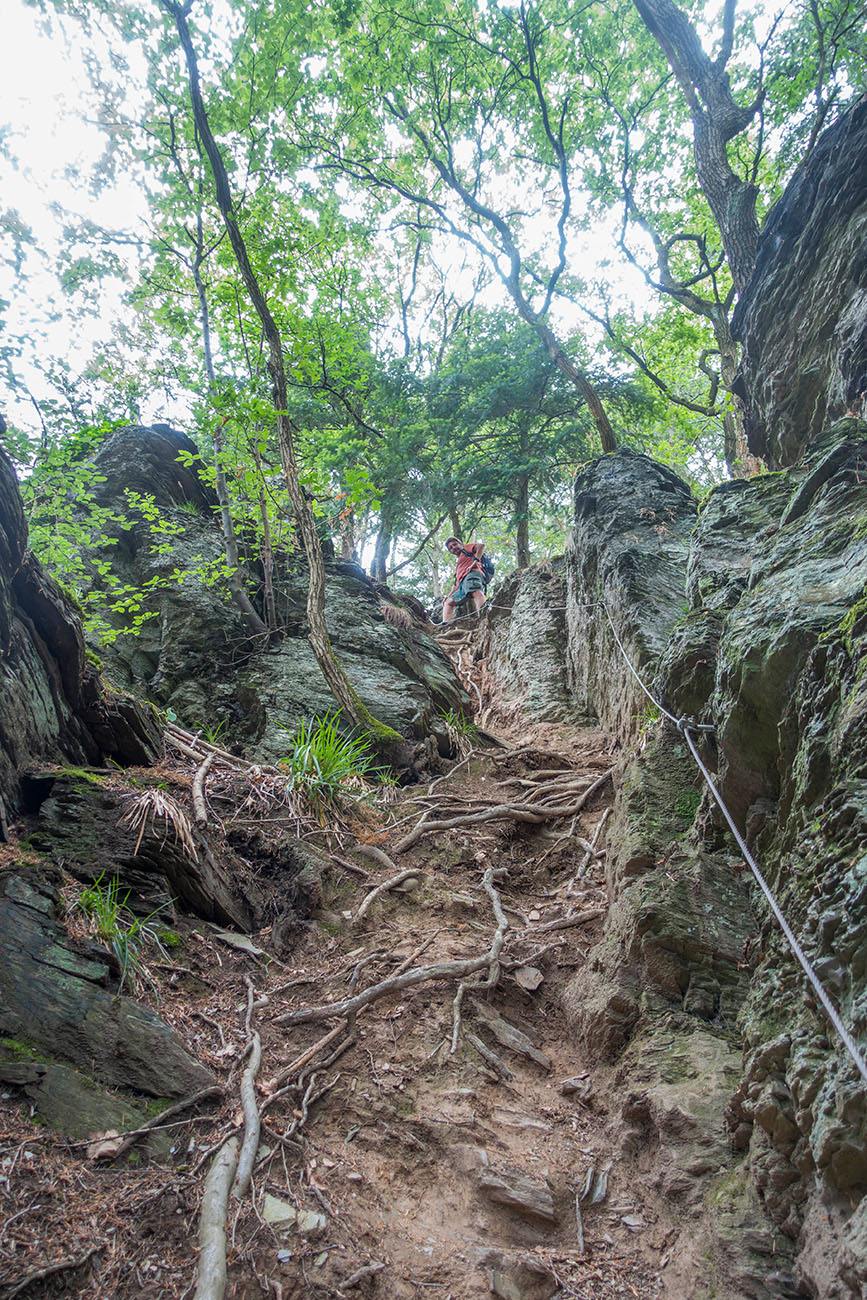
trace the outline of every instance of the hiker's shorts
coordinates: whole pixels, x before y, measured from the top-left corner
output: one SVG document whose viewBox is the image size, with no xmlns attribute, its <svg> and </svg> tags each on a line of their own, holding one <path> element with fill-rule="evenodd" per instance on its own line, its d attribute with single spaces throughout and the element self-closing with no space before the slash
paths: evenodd
<svg viewBox="0 0 867 1300">
<path fill-rule="evenodd" d="M 483 576 L 479 571 L 475 570 L 468 573 L 461 582 L 446 598 L 457 604 L 475 591 L 484 591 L 484 583 Z"/>
</svg>

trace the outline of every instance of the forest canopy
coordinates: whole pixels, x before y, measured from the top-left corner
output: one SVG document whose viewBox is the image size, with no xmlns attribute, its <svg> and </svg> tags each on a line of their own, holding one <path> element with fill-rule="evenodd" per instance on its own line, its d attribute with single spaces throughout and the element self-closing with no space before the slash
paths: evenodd
<svg viewBox="0 0 867 1300">
<path fill-rule="evenodd" d="M 226 561 L 199 578 L 224 585 L 255 631 L 276 630 L 272 594 L 246 591 L 238 558 L 331 541 L 338 553 L 428 601 L 443 590 L 443 539 L 483 535 L 499 566 L 522 567 L 563 548 L 573 476 L 590 458 L 623 444 L 650 452 L 702 488 L 727 475 L 754 472 L 731 387 L 739 360 L 730 315 L 751 274 L 760 222 L 821 131 L 865 89 L 864 4 L 853 0 L 676 6 L 671 0 L 500 0 L 342 0 L 304 5 L 287 0 L 37 0 L 32 17 L 79 54 L 87 85 L 81 108 L 98 122 L 104 148 L 93 173 L 75 178 L 93 194 L 87 217 L 61 214 L 52 310 L 62 328 L 41 339 L 9 328 L 10 302 L 0 296 L 1 357 L 15 412 L 5 440 L 22 473 L 33 546 L 83 602 L 99 587 L 98 623 L 132 628 L 149 613 L 148 594 L 112 589 L 110 558 L 99 575 L 88 558 L 129 510 L 151 521 L 155 545 L 170 545 L 173 523 L 141 494 L 97 508 L 87 467 L 94 450 L 121 424 L 170 420 L 192 437 L 219 504 Z M 25 297 L 41 235 L 16 212 L 11 191 L 1 215 L 6 276 Z M 135 197 L 127 224 L 101 222 L 100 192 L 121 181 Z M 91 340 L 91 355 L 76 367 L 53 340 L 76 332 Z"/>
</svg>

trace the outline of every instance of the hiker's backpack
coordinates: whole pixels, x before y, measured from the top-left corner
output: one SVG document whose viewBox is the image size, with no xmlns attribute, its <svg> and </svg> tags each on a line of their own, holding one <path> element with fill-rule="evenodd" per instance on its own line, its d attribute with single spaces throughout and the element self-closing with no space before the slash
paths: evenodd
<svg viewBox="0 0 867 1300">
<path fill-rule="evenodd" d="M 468 551 L 466 548 L 462 548 L 464 554 L 473 554 L 473 556 L 481 566 L 483 582 L 486 589 L 494 575 L 495 569 L 494 563 L 486 553 L 481 557 L 476 557 L 473 552 Z"/>
</svg>

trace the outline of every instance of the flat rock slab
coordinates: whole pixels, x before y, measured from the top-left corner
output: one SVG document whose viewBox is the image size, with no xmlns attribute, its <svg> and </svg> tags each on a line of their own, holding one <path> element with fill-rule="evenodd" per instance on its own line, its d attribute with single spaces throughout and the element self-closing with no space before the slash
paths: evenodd
<svg viewBox="0 0 867 1300">
<path fill-rule="evenodd" d="M 130 1087 L 154 1096 L 174 1098 L 194 1092 L 215 1082 L 211 1072 L 189 1055 L 176 1032 L 150 1010 L 112 991 L 107 953 L 105 963 L 96 960 L 93 948 L 85 955 L 77 953 L 63 927 L 53 918 L 58 899 L 53 887 L 43 881 L 21 875 L 0 881 L 0 951 L 5 955 L 0 970 L 0 1030 L 75 1065 L 81 1065 L 96 1079 L 115 1086 Z"/>
<path fill-rule="evenodd" d="M 495 1013 L 490 1008 L 474 999 L 473 1004 L 475 1010 L 481 1014 L 488 1029 L 501 1044 L 511 1050 L 532 1060 L 547 1071 L 552 1070 L 552 1063 L 549 1057 L 535 1047 L 528 1035 Z"/>
<path fill-rule="evenodd" d="M 556 1219 L 552 1193 L 547 1183 L 532 1179 L 524 1175 L 483 1170 L 478 1177 L 478 1188 L 488 1200 L 516 1211 L 524 1216 L 554 1224 Z"/>
</svg>

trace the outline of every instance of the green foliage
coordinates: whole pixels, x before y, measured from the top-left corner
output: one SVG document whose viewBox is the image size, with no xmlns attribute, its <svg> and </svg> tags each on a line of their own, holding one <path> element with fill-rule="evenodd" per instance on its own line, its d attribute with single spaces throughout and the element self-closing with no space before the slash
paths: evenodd
<svg viewBox="0 0 867 1300">
<path fill-rule="evenodd" d="M 366 737 L 347 737 L 339 731 L 340 711 L 303 722 L 294 736 L 292 751 L 280 764 L 289 777 L 290 789 L 300 806 L 304 807 L 320 821 L 324 821 L 326 814 L 335 811 L 341 796 L 361 794 L 368 789 L 370 780 L 380 773 L 374 762 L 371 741 Z"/>
<path fill-rule="evenodd" d="M 91 884 L 82 890 L 77 905 L 91 923 L 94 933 L 112 952 L 120 967 L 119 993 L 128 982 L 135 992 L 146 983 L 152 983 L 143 955 L 145 945 L 152 942 L 165 955 L 161 933 L 151 922 L 164 907 L 157 908 L 144 919 L 135 916 L 126 906 L 130 891 L 121 896 L 117 877 L 106 881 L 104 871 Z"/>
</svg>

